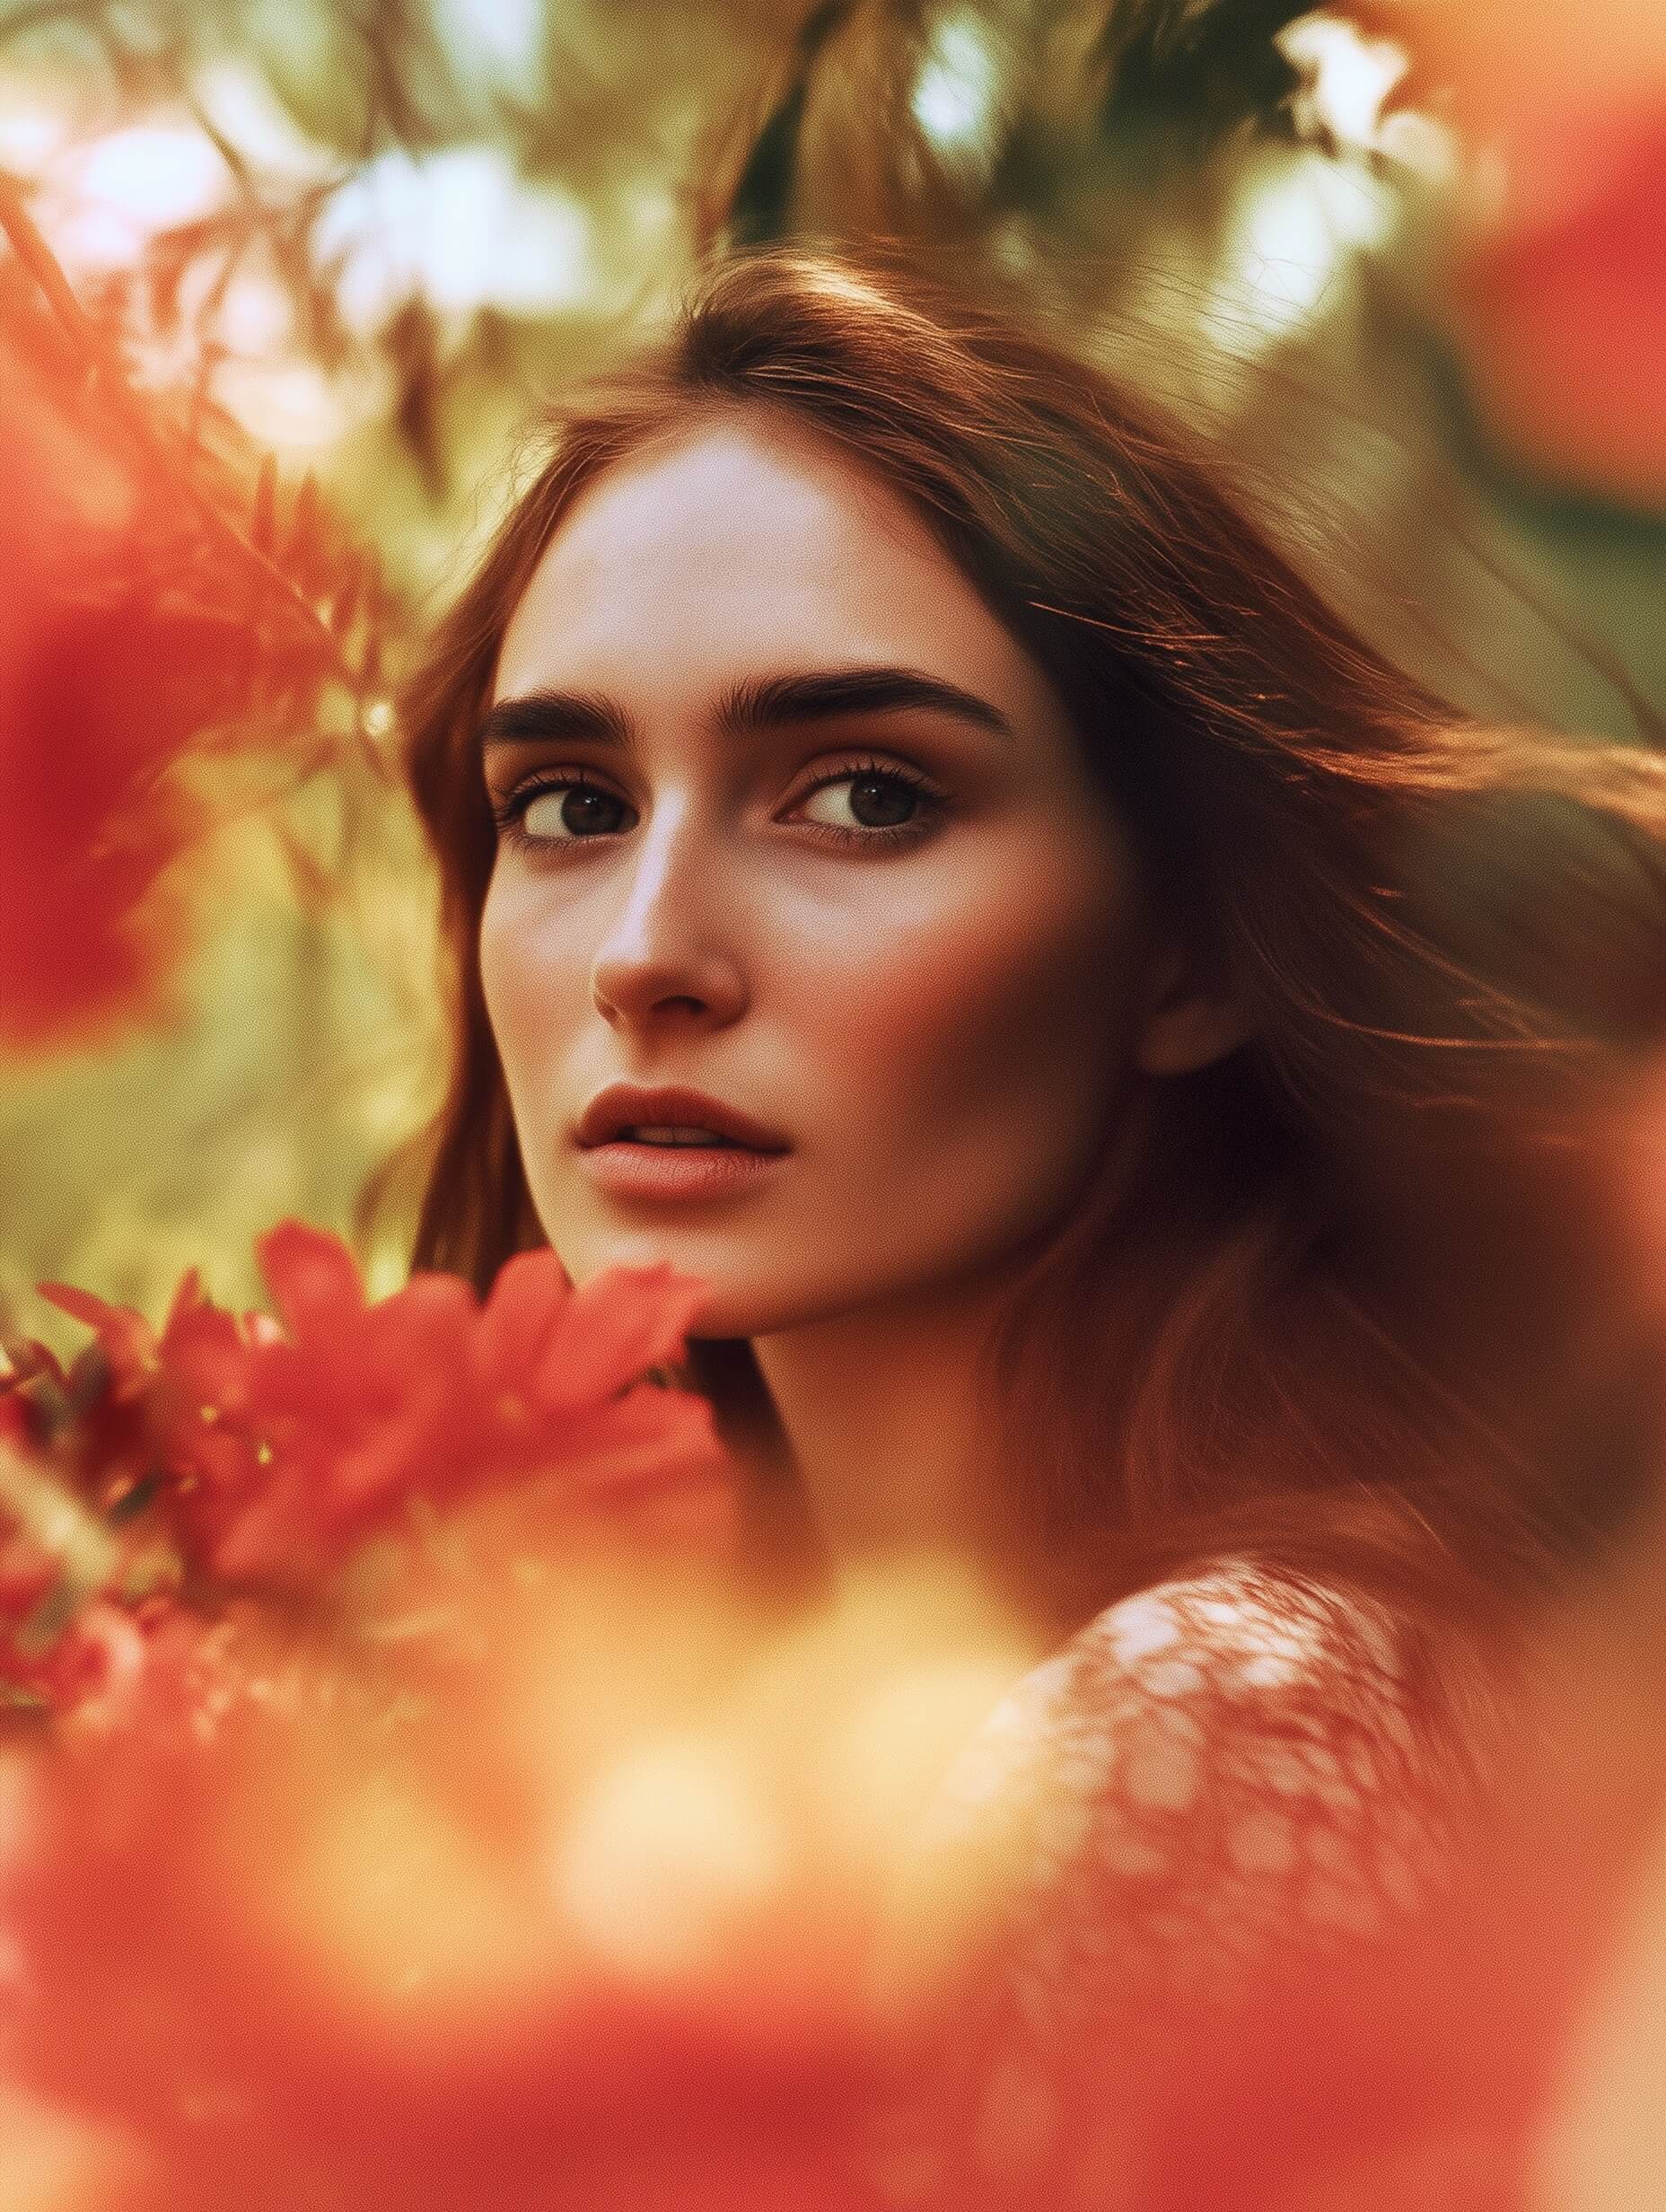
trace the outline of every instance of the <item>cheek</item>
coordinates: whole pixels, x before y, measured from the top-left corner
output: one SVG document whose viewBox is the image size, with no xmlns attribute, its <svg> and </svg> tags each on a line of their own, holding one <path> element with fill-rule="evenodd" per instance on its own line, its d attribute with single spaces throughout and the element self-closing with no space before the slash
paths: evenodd
<svg viewBox="0 0 1666 2212">
<path fill-rule="evenodd" d="M 953 1172 L 967 1172 L 969 1154 L 1013 1154 L 1013 1129 L 1025 1131 L 1022 1156 L 1042 1172 L 1092 1143 L 1127 1055 L 1130 1019 L 1143 956 L 1138 910 L 1119 865 L 1095 853 L 1064 869 L 1055 850 L 1035 871 L 1019 867 L 991 872 L 986 891 L 973 883 L 890 938 L 886 959 L 863 964 L 827 1002 L 839 1009 L 838 1063 L 854 1092 L 855 1118 L 872 1124 L 878 1107 L 895 1142 L 922 1139 Z"/>
<path fill-rule="evenodd" d="M 549 911 L 549 902 L 529 900 L 505 887 L 501 876 L 495 877 L 484 907 L 478 935 L 478 967 L 486 1005 L 518 1123 L 536 1129 L 539 1102 L 557 1103 L 559 1086 L 556 1080 L 564 1044 L 572 1035 L 587 1001 L 586 965 L 574 952 L 574 932 Z"/>
</svg>

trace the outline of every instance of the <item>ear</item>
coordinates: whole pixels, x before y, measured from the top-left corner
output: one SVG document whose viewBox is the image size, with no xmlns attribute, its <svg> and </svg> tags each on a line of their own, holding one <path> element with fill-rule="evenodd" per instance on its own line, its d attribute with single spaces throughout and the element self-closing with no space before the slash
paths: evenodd
<svg viewBox="0 0 1666 2212">
<path fill-rule="evenodd" d="M 1243 1042 L 1254 1028 L 1251 1017 L 1225 986 L 1206 981 L 1185 950 L 1171 940 L 1156 954 L 1145 1010 L 1136 1033 L 1133 1058 L 1140 1072 L 1161 1077 L 1195 1071 L 1220 1058 Z"/>
</svg>

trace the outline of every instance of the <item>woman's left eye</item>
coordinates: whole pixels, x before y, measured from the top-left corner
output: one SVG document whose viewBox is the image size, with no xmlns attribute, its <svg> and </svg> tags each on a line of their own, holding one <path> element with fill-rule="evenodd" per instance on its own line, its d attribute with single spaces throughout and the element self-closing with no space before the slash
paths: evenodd
<svg viewBox="0 0 1666 2212">
<path fill-rule="evenodd" d="M 935 825 L 947 802 L 945 795 L 916 772 L 892 765 L 873 761 L 850 765 L 822 777 L 797 803 L 801 810 L 828 795 L 833 818 L 803 816 L 806 825 L 846 843 L 891 842 L 924 834 Z M 836 817 L 846 810 L 856 826 Z"/>
</svg>

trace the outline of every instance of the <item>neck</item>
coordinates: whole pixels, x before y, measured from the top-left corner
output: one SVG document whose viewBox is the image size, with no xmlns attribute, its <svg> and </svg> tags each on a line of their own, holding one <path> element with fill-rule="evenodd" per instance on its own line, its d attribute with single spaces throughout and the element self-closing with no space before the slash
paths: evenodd
<svg viewBox="0 0 1666 2212">
<path fill-rule="evenodd" d="M 999 1441 L 979 1398 L 978 1362 L 1001 1305 L 1004 1283 L 985 1277 L 926 1295 L 912 1289 L 906 1300 L 870 1305 L 750 1340 L 810 1514 L 836 1575 L 907 1552 L 942 1551 L 982 1566 L 992 1540 L 991 1502 L 1000 1495 Z"/>
</svg>

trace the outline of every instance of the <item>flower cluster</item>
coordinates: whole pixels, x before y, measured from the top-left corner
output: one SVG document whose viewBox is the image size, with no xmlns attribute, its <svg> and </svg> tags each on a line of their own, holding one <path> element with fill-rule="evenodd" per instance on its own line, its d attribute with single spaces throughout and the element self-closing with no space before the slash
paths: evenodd
<svg viewBox="0 0 1666 2212">
<path fill-rule="evenodd" d="M 653 1378 L 678 1352 L 702 1286 L 664 1267 L 617 1270 L 574 1289 L 547 1251 L 511 1260 L 483 1302 L 460 1279 L 423 1274 L 376 1302 L 338 1239 L 287 1222 L 259 1247 L 275 1316 L 226 1312 L 188 1277 L 159 1330 L 133 1310 L 59 1286 L 48 1294 L 95 1335 L 67 1369 L 36 1344 L 13 1347 L 0 1400 L 0 1659 L 16 1698 L 0 1715 L 0 2200 L 10 2212 L 198 2212 L 330 2204 L 348 2212 L 550 2212 L 557 2207 L 870 2206 L 856 2147 L 883 2034 L 860 1962 L 931 1778 L 1007 1678 L 1013 1655 L 918 1589 L 782 1637 L 728 1562 L 732 1473 L 706 1402 Z"/>
<path fill-rule="evenodd" d="M 259 1254 L 279 1319 L 219 1308 L 187 1277 L 159 1333 L 136 1312 L 61 1285 L 42 1291 L 95 1332 L 96 1353 L 66 1372 L 40 1345 L 20 1347 L 0 1408 L 13 1526 L 0 1564 L 0 1663 L 13 1679 L 55 1698 L 88 1681 L 122 1613 L 143 1624 L 180 1601 L 241 1589 L 301 1597 L 319 1593 L 369 1538 L 493 1489 L 552 1496 L 561 1510 L 678 1505 L 720 1527 L 730 1500 L 729 1472 L 706 1400 L 644 1379 L 677 1355 L 703 1286 L 664 1267 L 615 1270 L 575 1289 L 548 1249 L 512 1258 L 482 1303 L 460 1277 L 421 1273 L 385 1300 L 368 1301 L 355 1258 L 338 1238 L 289 1221 L 263 1238 Z"/>
</svg>

